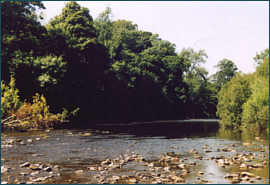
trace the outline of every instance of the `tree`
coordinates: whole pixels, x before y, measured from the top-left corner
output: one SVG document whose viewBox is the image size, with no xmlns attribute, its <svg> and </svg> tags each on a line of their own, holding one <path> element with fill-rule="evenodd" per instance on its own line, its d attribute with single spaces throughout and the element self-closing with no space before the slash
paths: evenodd
<svg viewBox="0 0 270 185">
<path fill-rule="evenodd" d="M 201 117 L 199 118 L 209 117 L 210 114 L 213 114 L 214 109 L 212 108 L 215 103 L 213 96 L 214 96 L 214 91 L 210 88 L 207 76 L 208 72 L 204 67 L 200 66 L 205 63 L 208 57 L 204 50 L 200 50 L 197 52 L 191 48 L 183 48 L 179 56 L 184 58 L 184 71 L 183 78 L 184 82 L 188 85 L 188 93 L 189 97 L 187 105 L 187 109 L 191 117 Z M 211 109 L 211 113 L 206 111 L 210 111 Z"/>
<path fill-rule="evenodd" d="M 256 71 L 253 75 L 254 79 L 251 84 L 251 91 L 252 93 L 250 97 L 247 101 L 247 102 L 243 104 L 242 122 L 244 127 L 249 128 L 262 130 L 266 129 L 269 124 L 269 57 L 265 58 L 263 63 L 261 63 L 260 67 L 259 65 Z M 266 73 L 261 73 L 265 71 Z"/>
<path fill-rule="evenodd" d="M 250 83 L 252 79 L 252 75 L 241 74 L 240 72 L 236 74 L 236 77 L 232 78 L 229 82 L 222 86 L 220 91 L 218 93 L 217 115 L 221 120 L 220 125 L 226 127 L 240 128 L 242 123 L 242 114 L 243 110 L 242 105 L 246 102 L 247 102 L 252 92 L 251 93 Z"/>
<path fill-rule="evenodd" d="M 257 67 L 261 65 L 264 61 L 265 58 L 269 58 L 269 48 L 264 49 L 266 50 L 260 52 L 260 53 L 259 55 L 256 51 L 256 56 L 253 58 L 255 61 L 257 65 Z"/>
<path fill-rule="evenodd" d="M 49 44 L 50 52 L 58 57 L 62 57 L 61 59 L 66 62 L 64 76 L 57 85 L 57 92 L 48 91 L 48 101 L 51 101 L 50 104 L 54 103 L 55 97 L 58 99 L 57 104 L 54 104 L 55 111 L 59 111 L 60 107 L 58 104 L 65 104 L 69 110 L 73 110 L 78 107 L 80 108 L 79 117 L 88 120 L 93 120 L 97 118 L 101 118 L 99 115 L 101 110 L 102 98 L 105 88 L 106 71 L 109 69 L 110 60 L 105 46 L 98 41 L 97 31 L 94 27 L 93 19 L 87 8 L 81 7 L 77 2 L 68 2 L 60 15 L 54 17 L 46 27 L 48 30 L 48 38 L 51 42 Z M 43 75 L 42 80 L 47 78 Z"/>
<path fill-rule="evenodd" d="M 243 128 L 254 129 L 265 129 L 269 128 L 269 56 L 264 58 L 264 61 L 260 63 L 255 72 L 251 74 L 244 74 L 238 73 L 231 80 L 221 87 L 221 89 L 218 93 L 218 97 L 217 114 L 221 119 L 221 125 L 225 127 Z"/>
<path fill-rule="evenodd" d="M 36 9 L 46 9 L 41 1 L 2 1 L 1 4 L 1 53 L 1 74 L 2 80 L 8 81 L 10 77 L 10 72 L 14 69 L 11 67 L 15 64 L 12 64 L 11 59 L 15 57 L 17 51 L 21 51 L 19 52 L 29 53 L 31 52 L 33 56 L 43 55 L 46 53 L 43 49 L 43 44 L 45 40 L 45 35 L 46 31 L 45 27 L 40 24 L 39 20 L 42 19 L 42 13 L 39 15 L 36 14 Z"/>
<path fill-rule="evenodd" d="M 224 60 L 219 61 L 217 65 L 214 67 L 218 68 L 218 70 L 212 77 L 214 83 L 217 84 L 218 88 L 220 89 L 222 85 L 226 84 L 228 82 L 235 76 L 238 69 L 234 63 L 230 60 L 226 59 L 222 59 Z"/>
</svg>

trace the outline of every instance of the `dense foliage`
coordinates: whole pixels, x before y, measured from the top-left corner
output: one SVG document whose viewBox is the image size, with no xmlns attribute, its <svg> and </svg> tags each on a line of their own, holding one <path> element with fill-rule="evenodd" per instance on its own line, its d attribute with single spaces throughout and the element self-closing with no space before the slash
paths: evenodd
<svg viewBox="0 0 270 185">
<path fill-rule="evenodd" d="M 269 125 L 269 56 L 266 55 L 253 74 L 242 74 L 238 73 L 234 78 L 222 87 L 218 94 L 217 114 L 221 119 L 221 125 L 225 127 L 241 128 L 260 129 L 258 130 L 266 129 Z"/>
<path fill-rule="evenodd" d="M 265 120 L 266 106 L 264 101 L 256 98 L 260 93 L 267 94 L 267 90 L 256 91 L 264 77 L 262 77 L 252 84 L 242 75 L 234 79 L 237 69 L 233 62 L 225 58 L 217 64 L 218 72 L 209 78 L 208 73 L 203 66 L 208 56 L 204 50 L 195 51 L 191 48 L 183 48 L 179 54 L 175 50 L 175 45 L 169 41 L 163 40 L 158 35 L 146 31 L 138 30 L 138 26 L 131 21 L 123 20 L 112 20 L 112 11 L 109 6 L 94 20 L 90 14 L 89 9 L 82 7 L 76 2 L 67 2 L 60 14 L 51 19 L 45 26 L 40 23 L 43 13 L 37 14 L 37 9 L 45 9 L 43 2 L 23 1 L 2 1 L 1 12 L 2 18 L 1 27 L 2 71 L 1 76 L 4 84 L 8 83 L 11 75 L 16 79 L 16 88 L 11 79 L 10 90 L 5 92 L 5 97 L 1 102 L 3 106 L 2 119 L 19 111 L 21 115 L 33 106 L 26 103 L 21 103 L 20 99 L 30 102 L 36 93 L 44 95 L 52 112 L 61 112 L 65 106 L 65 112 L 80 109 L 78 115 L 72 123 L 85 126 L 96 123 L 142 121 L 168 119 L 205 118 L 216 118 L 217 100 L 226 102 L 226 89 L 233 92 L 234 87 L 239 93 L 233 102 L 238 102 L 229 109 L 238 109 L 235 114 L 242 113 L 246 124 L 251 125 L 249 118 L 243 115 L 250 113 L 242 111 L 242 104 L 249 112 L 256 104 L 259 120 Z M 225 114 L 223 104 L 219 103 L 218 116 L 222 118 L 222 123 L 227 121 L 232 122 L 236 120 L 236 125 L 240 125 L 241 121 Z M 268 54 L 266 49 L 263 53 L 256 55 L 257 64 L 263 66 L 261 58 Z M 258 66 L 258 75 L 266 72 Z M 248 101 L 249 96 L 255 96 Z M 9 96 L 13 100 L 6 100 Z M 252 124 L 258 124 L 252 120 Z M 44 97 L 38 95 L 34 97 Z"/>
<path fill-rule="evenodd" d="M 16 87 L 15 80 L 12 76 L 8 85 L 4 84 L 2 80 L 1 85 L 1 128 L 14 129 L 26 130 L 33 129 L 38 129 L 51 128 L 61 123 L 68 117 L 68 113 L 66 109 L 64 109 L 63 113 L 53 114 L 49 112 L 49 107 L 44 96 L 37 93 L 33 98 L 33 103 L 22 102 L 20 99 L 18 94 L 19 90 Z M 70 114 L 76 114 L 76 111 L 74 111 Z"/>
</svg>

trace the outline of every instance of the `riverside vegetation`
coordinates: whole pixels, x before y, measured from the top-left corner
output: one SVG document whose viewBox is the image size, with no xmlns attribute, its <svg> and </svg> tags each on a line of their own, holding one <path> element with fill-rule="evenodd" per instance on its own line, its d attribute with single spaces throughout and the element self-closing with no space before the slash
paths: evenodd
<svg viewBox="0 0 270 185">
<path fill-rule="evenodd" d="M 1 128 L 15 128 L 34 129 L 52 127 L 62 122 L 70 115 L 79 114 L 75 117 L 70 117 L 70 124 L 87 127 L 93 123 L 144 121 L 197 118 L 214 118 L 219 117 L 221 126 L 240 129 L 245 128 L 263 130 L 269 128 L 269 48 L 263 50 L 254 57 L 258 69 L 252 74 L 243 74 L 237 71 L 237 67 L 230 59 L 221 59 L 216 67 L 218 71 L 213 75 L 209 77 L 206 69 L 202 66 L 206 61 L 207 55 L 204 50 L 195 51 L 191 48 L 183 48 L 179 54 L 175 50 L 175 45 L 169 41 L 163 40 L 156 34 L 138 29 L 138 25 L 126 20 L 112 20 L 113 15 L 110 6 L 95 19 L 93 19 L 88 8 L 82 7 L 76 2 L 68 2 L 60 13 L 47 23 L 43 22 L 43 14 L 38 12 L 45 8 L 41 1 L 1 1 L 1 8 L 1 55 Z"/>
</svg>

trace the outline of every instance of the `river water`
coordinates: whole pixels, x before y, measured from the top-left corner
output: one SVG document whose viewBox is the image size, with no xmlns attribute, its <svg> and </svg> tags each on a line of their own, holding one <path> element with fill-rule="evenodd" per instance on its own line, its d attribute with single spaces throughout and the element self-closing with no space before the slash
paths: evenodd
<svg viewBox="0 0 270 185">
<path fill-rule="evenodd" d="M 71 184 L 76 183 L 89 184 L 106 183 L 104 182 L 122 183 L 126 184 L 131 183 L 147 184 L 156 183 L 171 183 L 171 181 L 157 181 L 161 177 L 178 176 L 185 180 L 184 184 L 199 184 L 203 183 L 226 184 L 230 183 L 230 180 L 224 177 L 229 173 L 237 173 L 248 172 L 256 175 L 250 178 L 251 181 L 239 181 L 240 184 L 252 183 L 259 184 L 269 184 L 269 136 L 267 132 L 242 131 L 242 132 L 224 129 L 219 128 L 218 123 L 213 121 L 209 122 L 205 121 L 201 122 L 174 122 L 149 123 L 112 124 L 106 125 L 93 125 L 86 129 L 60 129 L 41 131 L 19 132 L 8 132 L 6 131 L 1 133 L 1 162 L 2 168 L 9 168 L 8 172 L 1 172 L 1 182 L 5 181 L 9 183 L 21 183 L 30 182 L 50 184 Z M 141 161 L 130 160 L 121 165 L 121 168 L 111 168 L 107 165 L 100 166 L 103 160 L 110 159 L 116 164 L 122 159 L 126 159 L 131 156 L 139 156 L 145 159 Z M 221 166 L 218 162 L 219 157 L 225 159 L 238 155 L 246 156 L 251 160 L 244 162 Z M 52 167 L 52 171 L 48 172 L 43 170 L 35 171 L 28 168 L 19 166 L 26 162 L 33 164 L 42 164 Z M 160 162 L 161 156 L 169 156 L 180 160 L 174 161 Z M 93 166 L 102 167 L 102 169 L 92 171 L 86 168 Z M 243 163 L 253 166 L 252 168 L 238 168 Z M 117 175 L 121 180 L 109 181 L 104 181 L 112 178 Z M 187 172 L 177 166 L 185 163 Z M 34 179 L 47 176 L 48 178 L 39 181 Z M 197 153 L 191 153 L 190 149 L 196 149 Z M 248 143 L 248 146 L 243 146 L 243 143 Z M 163 170 L 169 166 L 170 170 Z M 15 138 L 19 142 L 13 142 Z M 260 167 L 253 167 L 260 164 Z M 192 160 L 195 164 L 190 164 Z M 200 174 L 197 172 L 204 172 Z M 262 178 L 255 178 L 258 176 Z"/>
</svg>

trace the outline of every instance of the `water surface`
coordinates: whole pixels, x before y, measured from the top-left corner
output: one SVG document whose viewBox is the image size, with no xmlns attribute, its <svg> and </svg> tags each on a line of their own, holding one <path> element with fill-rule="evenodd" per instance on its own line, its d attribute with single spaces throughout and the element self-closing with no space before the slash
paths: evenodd
<svg viewBox="0 0 270 185">
<path fill-rule="evenodd" d="M 59 165 L 62 169 L 53 169 L 53 173 L 54 177 L 40 183 L 69 183 L 81 183 L 86 184 L 99 182 L 94 176 L 99 172 L 87 170 L 87 167 L 100 163 L 106 159 L 115 159 L 122 155 L 128 155 L 139 154 L 149 163 L 158 161 L 160 156 L 165 153 L 172 152 L 187 164 L 190 160 L 196 162 L 196 166 L 189 166 L 189 173 L 185 175 L 178 175 L 185 179 L 186 184 L 201 183 L 201 179 L 208 180 L 208 183 L 220 184 L 228 184 L 229 180 L 224 178 L 227 173 L 247 171 L 262 177 L 262 181 L 254 178 L 255 183 L 262 184 L 269 184 L 269 135 L 265 132 L 254 132 L 246 131 L 242 132 L 223 129 L 219 128 L 218 124 L 213 122 L 171 122 L 163 123 L 141 123 L 123 124 L 93 125 L 88 129 L 58 129 L 47 131 L 13 132 L 1 132 L 1 159 L 2 165 L 11 167 L 11 171 L 1 174 L 1 181 L 15 182 L 20 181 L 29 181 L 31 170 L 24 168 L 19 168 L 20 164 L 27 162 L 33 163 L 40 163 L 53 166 Z M 211 157 L 220 156 L 228 157 L 243 153 L 252 153 L 256 156 L 251 163 L 254 164 L 265 162 L 264 168 L 256 168 L 244 170 L 239 169 L 239 165 L 234 164 L 223 168 L 218 165 Z M 125 175 L 134 176 L 139 172 L 144 173 L 148 173 L 149 167 L 144 166 L 142 162 L 131 162 L 124 165 L 119 169 L 108 171 L 108 176 L 116 175 L 121 176 Z M 14 144 L 10 147 L 5 145 L 8 138 L 13 138 L 22 139 L 26 145 Z M 201 148 L 207 144 L 212 152 L 206 153 L 205 149 Z M 236 150 L 231 152 L 216 151 L 224 148 Z M 253 143 L 253 146 L 243 147 L 243 142 L 248 142 Z M 196 149 L 200 153 L 195 155 L 188 152 L 192 149 Z M 41 171 L 36 177 L 48 175 L 48 172 Z M 81 175 L 74 172 L 78 170 L 85 170 Z M 138 183 L 151 183 L 152 181 L 138 181 Z M 197 171 L 203 171 L 204 175 L 198 175 Z M 21 172 L 28 173 L 28 175 L 22 177 Z M 92 133 L 88 136 L 83 136 L 82 133 Z M 32 139 L 33 143 L 27 143 L 27 139 Z M 181 173 L 177 168 L 174 173 Z M 256 140 L 255 137 L 261 137 L 261 140 Z M 201 156 L 202 160 L 198 159 L 197 156 Z M 242 181 L 241 184 L 250 182 Z M 157 173 L 152 171 L 150 173 Z"/>
</svg>

